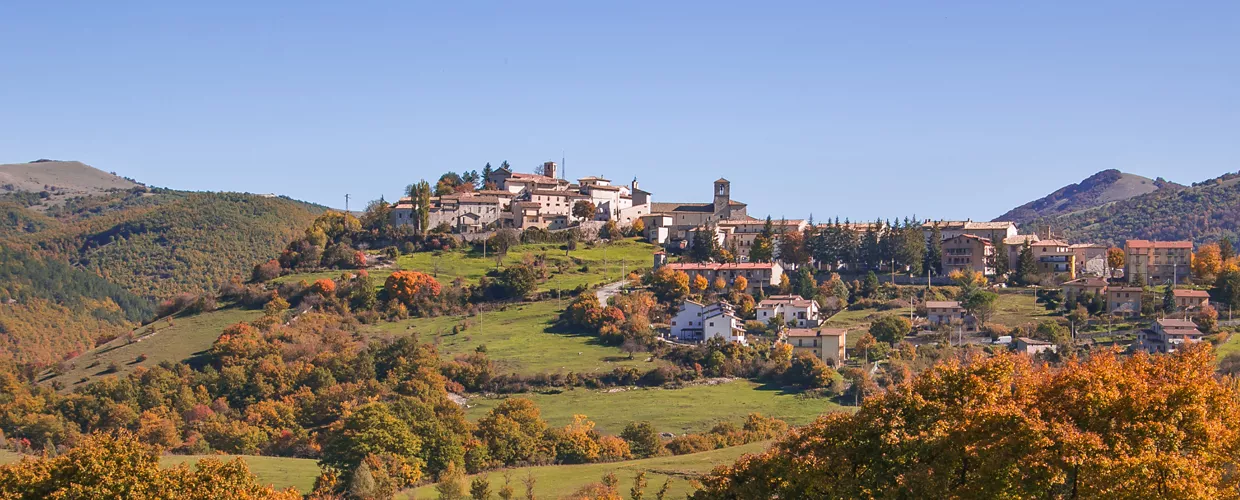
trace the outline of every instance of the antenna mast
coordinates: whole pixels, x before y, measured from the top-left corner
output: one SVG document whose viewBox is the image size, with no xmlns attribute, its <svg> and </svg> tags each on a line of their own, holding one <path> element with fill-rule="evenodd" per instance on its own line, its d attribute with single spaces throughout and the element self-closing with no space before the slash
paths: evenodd
<svg viewBox="0 0 1240 500">
<path fill-rule="evenodd" d="M 345 203 L 346 201 L 345 212 L 348 213 L 349 211 L 349 203 L 350 195 L 346 193 L 345 196 Z"/>
</svg>

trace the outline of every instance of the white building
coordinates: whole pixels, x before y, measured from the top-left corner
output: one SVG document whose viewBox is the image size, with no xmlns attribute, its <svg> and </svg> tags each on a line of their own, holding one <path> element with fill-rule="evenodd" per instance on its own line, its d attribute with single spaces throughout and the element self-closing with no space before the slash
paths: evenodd
<svg viewBox="0 0 1240 500">
<path fill-rule="evenodd" d="M 1180 347 L 1185 344 L 1200 342 L 1204 335 L 1193 321 L 1185 319 L 1172 319 L 1166 318 L 1157 320 L 1147 329 L 1138 332 L 1137 341 L 1137 347 L 1151 353 L 1164 353 L 1175 352 Z"/>
<path fill-rule="evenodd" d="M 761 301 L 756 308 L 757 320 L 765 323 L 782 314 L 784 324 L 792 323 L 795 328 L 812 328 L 818 326 L 821 320 L 817 302 L 810 299 L 805 299 L 798 295 L 775 295 Z"/>
<path fill-rule="evenodd" d="M 746 343 L 744 330 L 741 326 L 742 322 L 734 313 L 732 306 L 723 302 L 708 305 L 704 305 L 693 301 L 684 301 L 671 321 L 671 336 L 679 340 L 689 342 L 700 342 L 714 337 L 718 337 L 730 342 Z"/>
</svg>

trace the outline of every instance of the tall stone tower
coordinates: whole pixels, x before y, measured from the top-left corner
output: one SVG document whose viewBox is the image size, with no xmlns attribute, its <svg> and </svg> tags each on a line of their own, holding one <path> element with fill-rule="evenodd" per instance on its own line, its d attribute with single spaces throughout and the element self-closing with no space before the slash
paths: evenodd
<svg viewBox="0 0 1240 500">
<path fill-rule="evenodd" d="M 553 178 L 557 178 L 557 164 L 552 161 L 548 161 L 543 164 L 543 174 L 547 177 Z"/>
<path fill-rule="evenodd" d="M 714 213 L 725 219 L 729 217 L 728 209 L 730 204 L 730 181 L 724 178 L 720 178 L 714 182 Z"/>
</svg>

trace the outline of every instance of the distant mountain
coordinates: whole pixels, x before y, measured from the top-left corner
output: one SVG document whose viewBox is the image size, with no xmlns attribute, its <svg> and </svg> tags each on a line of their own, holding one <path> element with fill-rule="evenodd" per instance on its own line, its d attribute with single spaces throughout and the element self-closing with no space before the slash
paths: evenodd
<svg viewBox="0 0 1240 500">
<path fill-rule="evenodd" d="M 1035 219 L 1024 224 L 1021 232 L 1049 231 L 1075 242 L 1094 242 L 1121 246 L 1126 239 L 1177 240 L 1189 240 L 1199 243 L 1215 241 L 1225 236 L 1235 239 L 1240 229 L 1240 173 L 1230 173 L 1217 178 L 1185 186 L 1169 183 L 1160 184 L 1156 190 L 1124 199 Z"/>
<path fill-rule="evenodd" d="M 120 190 L 127 190 L 140 186 L 136 182 L 97 169 L 77 161 L 38 160 L 30 163 L 12 164 L 0 164 L 0 194 L 15 192 L 40 193 L 46 201 L 41 206 L 51 206 L 71 197 L 97 195 Z"/>
<path fill-rule="evenodd" d="M 1076 184 L 1070 184 L 1042 198 L 1017 207 L 995 219 L 995 221 L 1011 221 L 1023 226 L 1037 219 L 1056 216 L 1096 207 L 1150 193 L 1165 187 L 1178 186 L 1161 179 L 1154 180 L 1134 174 L 1125 173 L 1114 169 L 1099 172 Z"/>
</svg>

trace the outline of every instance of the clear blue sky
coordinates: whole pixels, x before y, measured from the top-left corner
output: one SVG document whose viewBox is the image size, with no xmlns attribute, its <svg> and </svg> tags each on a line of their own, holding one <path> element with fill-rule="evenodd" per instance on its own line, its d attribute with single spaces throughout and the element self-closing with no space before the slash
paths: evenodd
<svg viewBox="0 0 1240 500">
<path fill-rule="evenodd" d="M 905 216 L 987 219 L 1107 167 L 1187 183 L 1240 168 L 1240 2 L 981 2 L 929 5 L 936 2 L 389 2 L 219 2 L 6 2 L 0 6 L 0 164 L 46 158 L 78 160 L 155 185 L 186 189 L 273 192 L 340 207 L 347 192 L 357 200 L 396 196 L 412 181 L 508 160 L 522 170 L 566 154 L 569 178 L 598 173 L 623 182 L 637 176 L 659 201 L 708 201 L 711 181 L 723 175 L 733 181 L 733 197 L 749 203 L 753 214 L 864 218 Z"/>
</svg>

